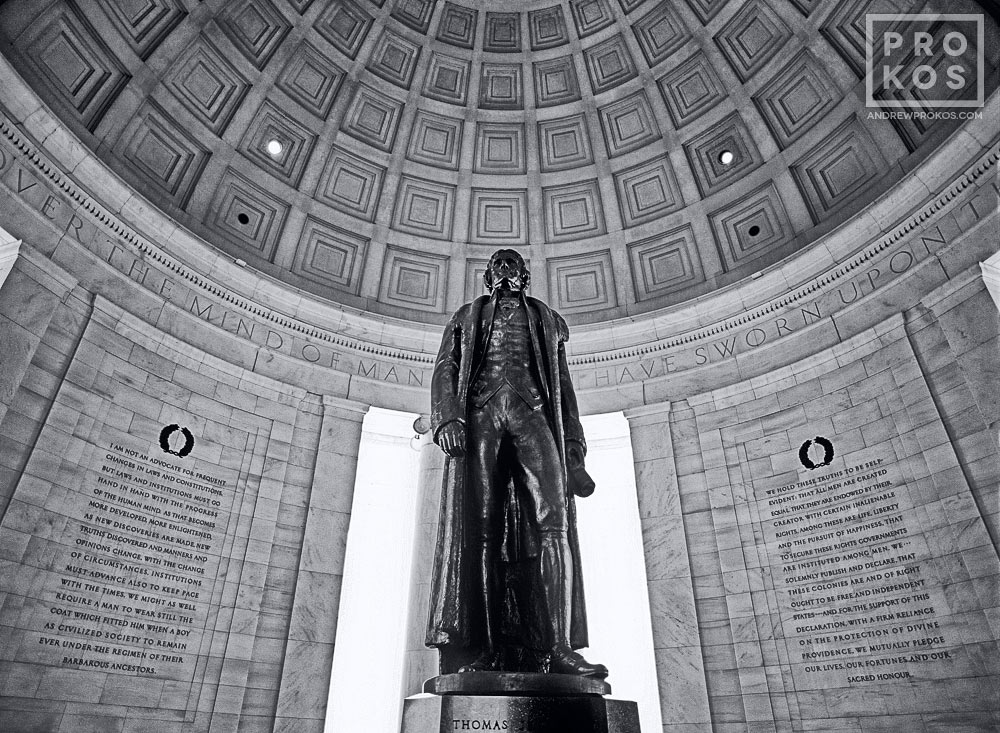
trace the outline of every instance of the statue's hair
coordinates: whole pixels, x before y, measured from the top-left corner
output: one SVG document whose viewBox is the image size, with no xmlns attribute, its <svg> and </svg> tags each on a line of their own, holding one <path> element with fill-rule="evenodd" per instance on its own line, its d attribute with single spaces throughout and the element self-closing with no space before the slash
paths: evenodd
<svg viewBox="0 0 1000 733">
<path fill-rule="evenodd" d="M 507 254 L 513 254 L 520 264 L 520 268 L 523 275 L 522 278 L 524 284 L 522 289 L 527 290 L 530 280 L 530 273 L 522 256 L 516 250 L 510 249 L 500 249 L 493 253 L 488 263 L 483 276 L 483 281 L 485 286 L 488 291 L 492 292 L 493 288 L 491 269 L 494 262 L 499 256 Z"/>
</svg>

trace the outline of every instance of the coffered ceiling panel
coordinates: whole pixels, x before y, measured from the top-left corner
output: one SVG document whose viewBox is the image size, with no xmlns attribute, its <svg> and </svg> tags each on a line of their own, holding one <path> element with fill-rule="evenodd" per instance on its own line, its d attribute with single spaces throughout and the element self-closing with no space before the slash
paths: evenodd
<svg viewBox="0 0 1000 733">
<path fill-rule="evenodd" d="M 465 0 L 24 0 L 0 4 L 0 42 L 17 70 L 90 150 L 155 206 L 214 247 L 292 288 L 395 317 L 439 322 L 468 295 L 481 293 L 481 269 L 496 246 L 517 246 L 536 270 L 532 290 L 578 320 L 625 317 L 678 304 L 780 262 L 857 213 L 925 158 L 962 123 L 948 118 L 887 119 L 867 114 L 863 79 L 866 12 L 981 12 L 972 0 L 749 0 L 514 0 L 496 7 Z M 996 58 L 987 58 L 986 92 L 997 87 Z M 998 28 L 987 14 L 985 43 L 996 49 Z"/>
</svg>

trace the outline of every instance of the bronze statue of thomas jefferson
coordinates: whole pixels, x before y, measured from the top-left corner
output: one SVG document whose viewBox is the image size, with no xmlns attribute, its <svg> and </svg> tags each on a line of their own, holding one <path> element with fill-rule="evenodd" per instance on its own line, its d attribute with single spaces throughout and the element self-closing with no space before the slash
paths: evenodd
<svg viewBox="0 0 1000 733">
<path fill-rule="evenodd" d="M 489 293 L 458 309 L 446 327 L 432 377 L 432 428 L 434 440 L 447 455 L 426 644 L 441 650 L 441 673 L 487 671 L 544 671 L 602 678 L 608 674 L 605 666 L 590 663 L 574 650 L 588 645 L 573 491 L 586 496 L 593 488 L 583 469 L 586 445 L 565 355 L 568 327 L 562 318 L 543 303 L 525 294 L 530 276 L 523 259 L 515 250 L 500 250 L 493 254 L 483 278 Z"/>
</svg>

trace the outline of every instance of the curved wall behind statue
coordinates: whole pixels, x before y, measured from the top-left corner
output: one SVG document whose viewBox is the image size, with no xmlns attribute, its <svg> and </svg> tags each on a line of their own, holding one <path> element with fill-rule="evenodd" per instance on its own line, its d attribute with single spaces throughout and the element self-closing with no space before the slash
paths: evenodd
<svg viewBox="0 0 1000 733">
<path fill-rule="evenodd" d="M 93 724 L 124 730 L 322 729 L 361 421 L 368 404 L 426 412 L 437 329 L 339 309 L 232 264 L 162 216 L 94 160 L 4 64 L 5 113 L 0 117 L 0 196 L 4 229 L 19 239 L 2 245 L 7 274 L 0 291 L 4 352 L 0 381 L 2 612 L 0 728 L 74 730 Z M 995 130 L 973 121 L 869 209 L 795 257 L 748 281 L 672 310 L 574 329 L 571 364 L 586 412 L 625 409 L 631 423 L 665 730 L 885 727 L 920 731 L 959 725 L 986 730 L 995 714 L 998 508 L 997 315 L 978 268 L 998 242 Z M 1000 117 L 996 94 L 984 110 L 987 121 Z"/>
</svg>

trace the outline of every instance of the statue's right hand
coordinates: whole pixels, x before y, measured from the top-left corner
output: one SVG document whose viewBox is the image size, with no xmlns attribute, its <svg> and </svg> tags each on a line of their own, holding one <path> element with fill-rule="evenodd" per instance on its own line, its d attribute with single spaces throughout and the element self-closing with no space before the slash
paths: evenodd
<svg viewBox="0 0 1000 733">
<path fill-rule="evenodd" d="M 453 421 L 443 426 L 440 430 L 437 437 L 437 443 L 447 455 L 454 457 L 459 457 L 465 454 L 466 448 L 465 427 L 460 421 Z"/>
</svg>

